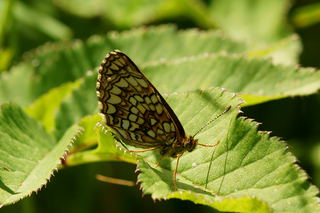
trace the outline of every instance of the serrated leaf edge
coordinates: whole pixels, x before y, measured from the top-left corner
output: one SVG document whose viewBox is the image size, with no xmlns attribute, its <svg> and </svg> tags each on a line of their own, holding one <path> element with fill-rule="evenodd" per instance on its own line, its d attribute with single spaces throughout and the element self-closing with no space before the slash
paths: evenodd
<svg viewBox="0 0 320 213">
<path fill-rule="evenodd" d="M 82 134 L 82 130 L 83 132 L 84 130 L 81 126 L 78 130 L 78 131 L 70 140 L 70 142 L 66 148 L 64 153 L 63 154 L 60 158 L 60 163 L 58 163 L 54 169 L 52 169 L 51 173 L 48 178 L 46 178 L 44 183 L 42 183 L 40 187 L 30 192 L 29 194 L 19 198 L 21 199 L 13 202 L 11 203 L 14 204 L 19 201 L 25 198 L 26 197 L 31 197 L 34 191 L 37 195 L 39 191 L 41 191 L 42 188 L 47 186 L 48 182 L 50 182 L 52 176 L 56 176 L 54 175 L 54 171 L 58 172 L 59 168 L 60 167 L 62 166 L 64 159 L 65 161 L 65 156 L 69 153 L 69 149 L 73 146 L 72 145 L 78 136 L 79 138 L 79 134 Z M 0 208 L 1 208 L 5 205 L 1 204 L 0 203 Z"/>
</svg>

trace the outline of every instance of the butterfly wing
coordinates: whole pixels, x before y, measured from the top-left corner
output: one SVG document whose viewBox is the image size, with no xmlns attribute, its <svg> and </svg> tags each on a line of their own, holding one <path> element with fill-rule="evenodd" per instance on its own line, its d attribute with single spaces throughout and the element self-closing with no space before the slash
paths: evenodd
<svg viewBox="0 0 320 213">
<path fill-rule="evenodd" d="M 185 132 L 179 120 L 173 111 L 160 94 L 152 84 L 131 60 L 131 59 L 119 50 L 115 50 L 107 55 L 101 65 L 99 71 L 96 89 L 101 113 L 106 124 L 126 143 L 137 147 L 148 148 L 154 147 L 159 148 L 170 145 L 175 142 L 185 138 Z"/>
</svg>

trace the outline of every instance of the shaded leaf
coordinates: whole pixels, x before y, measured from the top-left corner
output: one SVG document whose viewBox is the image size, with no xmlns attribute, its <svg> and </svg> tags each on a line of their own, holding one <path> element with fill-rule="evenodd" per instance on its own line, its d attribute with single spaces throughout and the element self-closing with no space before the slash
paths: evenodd
<svg viewBox="0 0 320 213">
<path fill-rule="evenodd" d="M 207 205 L 220 211 L 235 212 L 245 212 L 256 213 L 273 212 L 273 210 L 272 209 L 268 207 L 268 204 L 254 197 L 246 196 L 235 198 L 233 198 L 217 197 L 217 201 L 212 201 L 210 202 L 207 200 L 202 196 L 197 195 L 190 192 L 184 192 L 174 192 L 164 198 L 168 199 L 177 198 L 184 200 L 189 200 L 197 204 Z"/>
<path fill-rule="evenodd" d="M 48 15 L 44 12 L 40 10 L 37 10 L 24 3 L 23 1 L 16 1 L 12 11 L 15 18 L 21 23 L 36 29 L 50 37 L 54 39 L 61 39 L 72 38 L 73 36 L 72 30 L 65 24 L 61 22 L 53 17 Z"/>
<path fill-rule="evenodd" d="M 165 0 L 159 1 L 153 0 L 145 1 L 134 1 L 126 0 L 116 1 L 108 0 L 80 1 L 65 1 L 57 0 L 55 3 L 64 10 L 81 17 L 95 17 L 102 16 L 108 20 L 109 25 L 114 25 L 119 29 L 126 29 L 152 23 L 153 22 L 159 22 L 171 19 L 182 17 L 188 20 L 191 20 L 203 28 L 213 28 L 214 26 L 212 22 L 207 15 L 205 6 L 201 1 L 187 0 Z"/>
<path fill-rule="evenodd" d="M 67 166 L 73 166 L 81 164 L 94 162 L 105 161 L 123 161 L 131 163 L 136 163 L 137 161 L 134 155 L 124 150 L 117 149 L 114 137 L 110 132 L 106 132 L 106 130 L 101 124 L 98 126 L 96 125 L 97 119 L 101 120 L 101 116 L 97 114 L 93 116 L 87 117 L 80 121 L 80 125 L 88 127 L 86 129 L 90 132 L 94 131 L 95 137 L 98 141 L 98 145 L 97 148 L 90 150 L 78 152 L 72 152 L 66 157 L 65 164 Z M 86 139 L 91 138 L 82 136 L 80 138 L 80 142 L 75 143 L 75 150 L 83 147 L 87 147 L 91 143 L 85 143 Z M 89 134 L 86 135 L 89 136 Z"/>
<path fill-rule="evenodd" d="M 0 148 L 0 206 L 12 204 L 40 189 L 45 185 L 50 178 L 54 171 L 61 163 L 60 159 L 65 153 L 69 145 L 71 140 L 78 131 L 79 127 L 75 125 L 68 129 L 60 141 L 56 142 L 52 135 L 46 132 L 44 126 L 39 123 L 34 119 L 28 116 L 15 104 L 2 104 L 0 114 L 0 135 L 1 139 Z"/>
<path fill-rule="evenodd" d="M 302 28 L 314 25 L 320 22 L 320 3 L 312 3 L 314 4 L 310 4 L 296 8 L 293 11 L 291 15 L 291 20 L 293 24 L 297 27 Z"/>
</svg>

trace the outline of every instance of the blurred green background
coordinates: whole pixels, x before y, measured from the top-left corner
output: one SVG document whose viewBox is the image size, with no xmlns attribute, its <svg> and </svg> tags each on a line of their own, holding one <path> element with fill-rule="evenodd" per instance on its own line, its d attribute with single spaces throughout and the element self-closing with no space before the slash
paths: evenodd
<svg viewBox="0 0 320 213">
<path fill-rule="evenodd" d="M 237 27 L 223 25 L 223 13 L 217 15 L 207 12 L 215 10 L 211 7 L 229 8 L 236 7 L 237 3 L 224 6 L 219 5 L 219 1 L 200 0 L 196 1 L 185 1 L 181 0 L 169 1 L 152 1 L 142 0 L 132 1 L 122 0 L 116 1 L 98 0 L 90 1 L 72 0 L 68 1 L 60 0 L 31 0 L 27 1 L 9 0 L 0 0 L 0 72 L 8 70 L 19 62 L 23 61 L 24 53 L 50 41 L 77 39 L 85 40 L 96 34 L 105 34 L 111 31 L 122 31 L 143 25 L 155 25 L 167 23 L 175 23 L 179 29 L 196 28 L 205 30 L 210 29 L 220 29 L 228 35 L 238 34 L 241 39 L 241 31 L 231 30 Z M 97 163 L 59 170 L 47 185 L 36 196 L 35 192 L 30 198 L 26 198 L 16 204 L 2 208 L 0 212 L 151 212 L 202 212 L 213 212 L 211 208 L 194 204 L 188 201 L 174 200 L 155 202 L 148 195 L 141 197 L 142 193 L 137 187 L 120 186 L 101 182 L 95 179 L 95 173 L 117 178 L 136 181 L 135 166 L 124 163 L 114 163 Z M 243 115 L 262 123 L 259 130 L 272 131 L 271 135 L 280 137 L 291 146 L 289 150 L 299 159 L 301 167 L 312 177 L 311 182 L 320 187 L 320 146 L 319 139 L 320 99 L 318 94 L 312 96 L 288 98 L 249 107 L 243 108 Z M 283 10 L 284 16 L 275 21 L 283 22 L 286 30 L 295 32 L 300 36 L 303 48 L 298 63 L 303 67 L 314 67 L 318 69 L 320 65 L 319 55 L 320 41 L 320 1 L 304 0 L 295 1 L 275 1 L 286 6 L 277 8 Z M 254 37 L 259 42 L 273 42 L 267 35 Z M 255 8 L 256 4 L 262 1 L 243 1 Z M 268 14 L 274 11 L 266 9 Z M 224 17 L 230 17 L 229 13 Z"/>
</svg>

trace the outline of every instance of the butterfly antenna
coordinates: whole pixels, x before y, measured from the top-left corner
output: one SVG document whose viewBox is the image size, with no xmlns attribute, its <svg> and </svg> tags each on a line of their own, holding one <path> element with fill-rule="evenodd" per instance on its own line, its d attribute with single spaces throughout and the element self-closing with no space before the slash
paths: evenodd
<svg viewBox="0 0 320 213">
<path fill-rule="evenodd" d="M 211 120 L 207 123 L 201 128 L 198 130 L 199 131 L 195 133 L 193 137 L 194 137 L 200 132 L 207 126 L 221 116 L 226 113 L 231 109 L 231 105 L 229 105 L 227 109 L 226 109 L 220 114 Z"/>
</svg>

